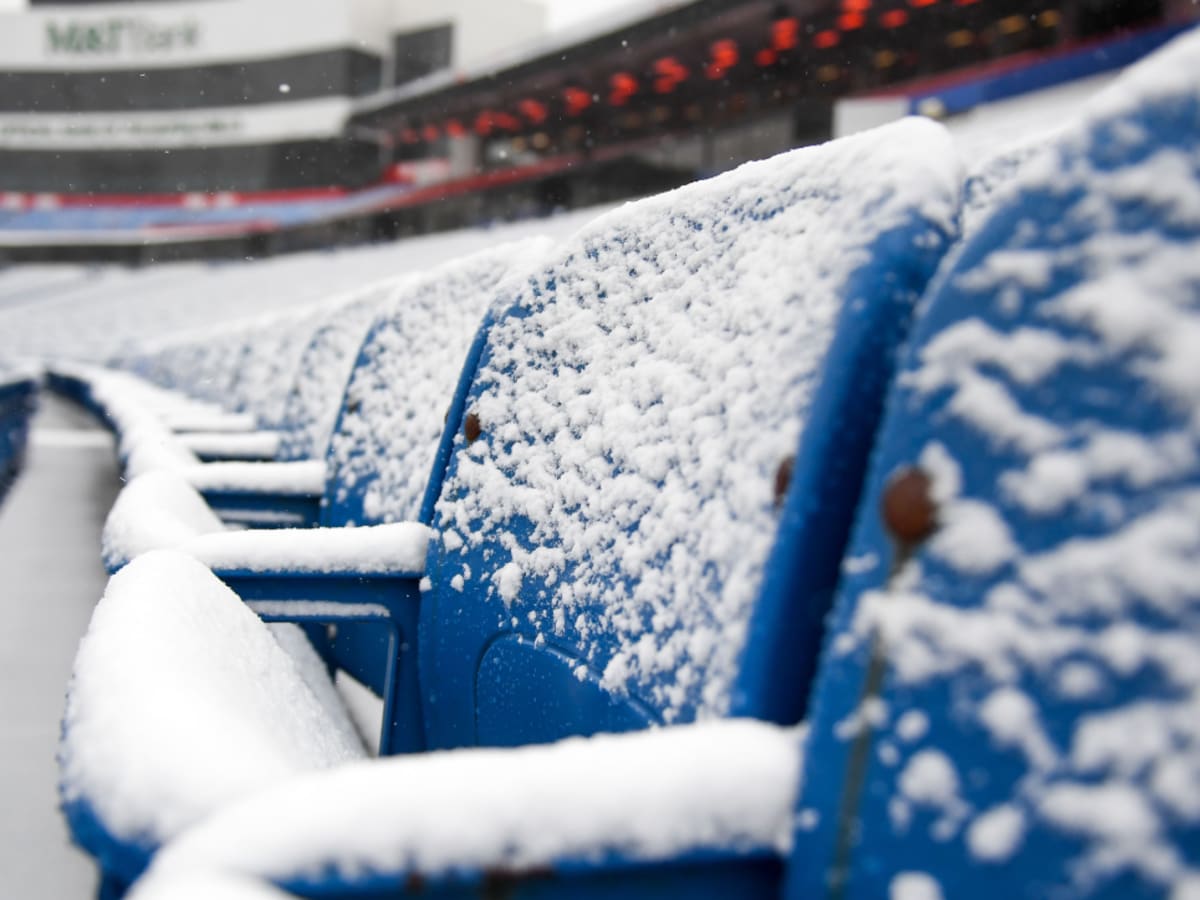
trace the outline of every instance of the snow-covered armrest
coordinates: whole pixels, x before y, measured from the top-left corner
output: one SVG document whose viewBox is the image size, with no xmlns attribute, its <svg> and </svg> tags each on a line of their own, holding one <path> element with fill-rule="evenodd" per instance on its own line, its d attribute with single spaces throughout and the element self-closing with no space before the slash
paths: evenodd
<svg viewBox="0 0 1200 900">
<path fill-rule="evenodd" d="M 64 721 L 60 760 L 61 791 L 66 813 L 77 840 L 100 859 L 102 867 L 131 879 L 158 845 L 224 803 L 298 773 L 362 757 L 365 751 L 336 697 L 320 660 L 296 633 L 286 650 L 263 622 L 199 562 L 175 551 L 156 551 L 139 557 L 111 578 L 76 657 Z"/>
<path fill-rule="evenodd" d="M 619 735 L 606 735 L 514 749 L 467 749 L 355 763 L 325 772 L 306 774 L 233 804 L 181 835 L 156 860 L 151 877 L 168 877 L 172 873 L 205 871 L 267 879 L 304 892 L 331 893 L 369 883 L 378 893 L 418 878 L 427 883 L 441 879 L 479 880 L 484 872 L 525 872 L 564 867 L 644 865 L 707 854 L 742 856 L 784 854 L 788 848 L 801 759 L 801 731 L 748 720 L 725 720 Z"/>
<path fill-rule="evenodd" d="M 177 440 L 185 447 L 203 459 L 256 460 L 269 460 L 274 458 L 278 452 L 281 440 L 280 434 L 275 431 L 246 431 L 244 432 L 189 432 L 176 434 Z"/>
<path fill-rule="evenodd" d="M 254 416 L 248 413 L 235 413 L 217 409 L 213 410 L 202 408 L 183 408 L 176 410 L 167 410 L 162 413 L 162 419 L 165 426 L 176 432 L 223 432 L 227 433 L 246 432 L 255 432 L 258 428 L 258 424 Z"/>
<path fill-rule="evenodd" d="M 318 524 L 325 484 L 325 464 L 319 461 L 295 461 L 291 462 L 217 462 L 187 466 L 178 469 L 180 476 L 201 492 L 211 508 L 226 522 L 258 527 L 310 527 Z"/>
<path fill-rule="evenodd" d="M 151 550 L 173 548 L 204 534 L 224 531 L 226 526 L 195 489 L 170 469 L 151 470 L 134 478 L 121 490 L 107 517 L 102 534 L 102 553 L 105 564 L 111 573 L 139 555 Z"/>
<path fill-rule="evenodd" d="M 215 462 L 184 467 L 178 473 L 189 483 L 203 493 L 212 492 L 300 496 L 321 495 L 325 486 L 326 468 L 324 462 L 315 460 L 283 462 Z"/>
<path fill-rule="evenodd" d="M 131 892 L 126 895 L 126 900 L 294 900 L 294 896 L 260 880 L 240 876 L 217 873 L 176 872 L 163 875 L 148 875 L 138 881 Z"/>
<path fill-rule="evenodd" d="M 424 572 L 426 551 L 431 533 L 429 527 L 416 523 L 395 523 L 354 528 L 283 529 L 267 531 L 240 531 L 202 534 L 183 543 L 179 548 L 217 571 L 264 575 L 383 576 L 421 577 Z"/>
</svg>

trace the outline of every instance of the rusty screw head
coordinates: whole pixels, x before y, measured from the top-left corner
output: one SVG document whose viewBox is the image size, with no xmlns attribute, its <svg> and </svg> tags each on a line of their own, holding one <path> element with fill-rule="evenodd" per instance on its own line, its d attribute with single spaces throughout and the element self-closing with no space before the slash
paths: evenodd
<svg viewBox="0 0 1200 900">
<path fill-rule="evenodd" d="M 788 491 L 792 477 L 795 459 L 794 455 L 789 455 L 780 462 L 776 472 L 774 484 L 774 497 L 775 507 L 778 508 L 782 505 Z"/>
<path fill-rule="evenodd" d="M 898 470 L 891 476 L 882 496 L 881 513 L 885 527 L 896 540 L 903 544 L 917 544 L 927 538 L 937 527 L 937 507 L 931 495 L 932 483 L 928 474 L 916 466 L 909 466 Z"/>
<path fill-rule="evenodd" d="M 472 412 L 467 414 L 464 420 L 464 434 L 468 444 L 474 443 L 482 434 L 482 429 L 480 420 L 477 414 Z"/>
</svg>

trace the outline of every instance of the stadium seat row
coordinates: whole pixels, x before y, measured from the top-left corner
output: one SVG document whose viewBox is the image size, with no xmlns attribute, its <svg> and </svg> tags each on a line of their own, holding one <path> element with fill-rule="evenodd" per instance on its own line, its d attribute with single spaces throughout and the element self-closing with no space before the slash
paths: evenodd
<svg viewBox="0 0 1200 900">
<path fill-rule="evenodd" d="M 259 333 L 221 371 L 265 385 L 254 365 L 296 371 L 289 407 L 317 379 L 310 405 L 254 424 L 276 427 L 284 463 L 204 463 L 175 449 L 170 419 L 123 376 L 77 369 L 54 380 L 102 410 L 120 432 L 131 479 L 106 524 L 105 555 L 113 574 L 77 658 L 60 749 L 64 807 L 77 841 L 99 860 L 107 896 L 269 896 L 498 895 L 510 896 L 1063 897 L 1187 896 L 1200 885 L 1200 591 L 1200 390 L 1191 361 L 1200 333 L 1200 39 L 1191 33 L 1132 70 L 1052 139 L 969 182 L 942 127 L 918 119 L 770 160 L 608 213 L 557 247 L 539 241 L 477 255 L 301 317 L 264 352 Z M 230 521 L 304 527 L 234 530 Z M 369 759 L 374 730 L 384 759 Z"/>
<path fill-rule="evenodd" d="M 14 481 L 23 463 L 31 419 L 35 408 L 38 380 L 36 376 L 21 373 L 0 371 L 0 502 Z"/>
</svg>

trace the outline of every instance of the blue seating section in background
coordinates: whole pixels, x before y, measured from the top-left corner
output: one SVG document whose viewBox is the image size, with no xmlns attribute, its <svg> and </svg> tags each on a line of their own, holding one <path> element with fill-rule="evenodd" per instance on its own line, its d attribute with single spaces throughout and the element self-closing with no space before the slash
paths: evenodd
<svg viewBox="0 0 1200 900">
<path fill-rule="evenodd" d="M 35 409 L 38 384 L 37 379 L 29 376 L 6 376 L 0 373 L 0 502 L 14 482 L 23 464 L 31 419 Z"/>
</svg>

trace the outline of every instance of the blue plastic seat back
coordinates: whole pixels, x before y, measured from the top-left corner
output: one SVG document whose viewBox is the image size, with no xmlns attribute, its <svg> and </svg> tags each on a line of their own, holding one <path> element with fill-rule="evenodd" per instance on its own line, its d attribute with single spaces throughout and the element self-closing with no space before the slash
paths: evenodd
<svg viewBox="0 0 1200 900">
<path fill-rule="evenodd" d="M 33 377 L 0 371 L 0 501 L 15 480 L 23 463 L 31 419 L 36 407 L 37 383 Z"/>
<path fill-rule="evenodd" d="M 733 713 L 796 721 L 805 673 L 815 658 L 817 624 L 827 604 L 893 354 L 915 302 L 955 227 L 961 172 L 942 128 L 914 119 L 864 136 L 792 153 L 625 207 L 598 219 L 557 251 L 550 267 L 521 286 L 476 349 L 479 358 L 448 432 L 450 462 L 433 520 L 442 542 L 422 604 L 421 660 L 430 746 L 519 744 Z"/>
<path fill-rule="evenodd" d="M 372 325 L 356 357 L 327 450 L 327 491 L 321 524 L 334 526 L 416 520 L 456 384 L 471 342 L 502 278 L 543 255 L 550 243 L 541 237 L 485 250 L 396 282 L 385 314 Z"/>
<path fill-rule="evenodd" d="M 366 333 L 377 316 L 382 314 L 395 289 L 395 280 L 388 280 L 373 284 L 339 301 L 312 335 L 297 365 L 295 379 L 287 398 L 280 423 L 281 433 L 279 459 L 296 460 L 323 456 L 335 423 L 347 380 Z"/>
<path fill-rule="evenodd" d="M 817 680 L 788 897 L 1160 897 L 1195 878 L 1200 859 L 1200 386 L 1200 33 L 1125 75 L 992 214 L 947 273 L 939 275 L 891 399 Z"/>
</svg>

